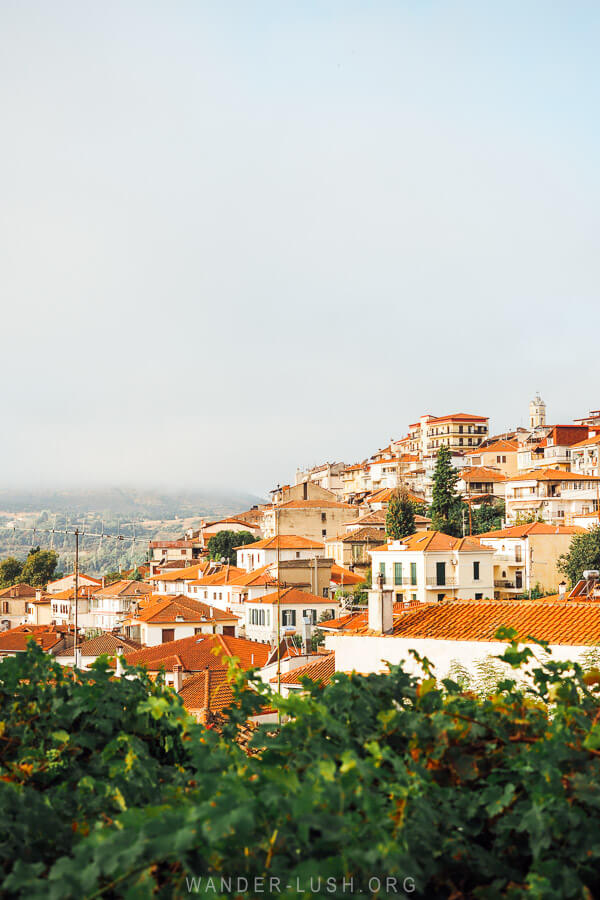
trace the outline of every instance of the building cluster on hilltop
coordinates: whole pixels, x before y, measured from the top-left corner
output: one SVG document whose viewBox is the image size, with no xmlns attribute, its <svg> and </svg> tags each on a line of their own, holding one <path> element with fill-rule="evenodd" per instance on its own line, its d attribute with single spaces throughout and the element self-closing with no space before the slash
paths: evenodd
<svg viewBox="0 0 600 900">
<path fill-rule="evenodd" d="M 529 427 L 490 436 L 488 417 L 463 413 L 441 416 L 425 415 L 409 426 L 407 434 L 358 464 L 329 463 L 296 472 L 296 483 L 276 486 L 270 502 L 217 521 L 205 521 L 176 540 L 151 542 L 147 567 L 111 583 L 80 573 L 66 576 L 39 590 L 20 583 L 0 592 L 0 655 L 22 653 L 32 639 L 64 664 L 88 666 L 102 653 L 144 666 L 154 675 L 162 669 L 189 709 L 203 719 L 225 707 L 231 695 L 225 672 L 232 658 L 243 668 L 258 668 L 265 683 L 275 684 L 285 694 L 302 689 L 302 676 L 330 679 L 336 671 L 379 671 L 416 649 L 448 672 L 456 662 L 473 666 L 497 650 L 496 629 L 502 624 L 551 643 L 558 654 L 587 652 L 600 638 L 600 578 L 594 571 L 568 593 L 558 563 L 575 536 L 598 524 L 600 483 L 600 410 L 570 424 L 548 425 L 544 403 L 538 395 L 530 404 Z M 466 513 L 462 537 L 433 530 L 429 514 L 437 455 L 443 446 L 448 449 L 465 510 L 498 503 L 504 511 L 501 527 L 476 535 L 471 534 Z M 399 490 L 414 506 L 414 533 L 396 539 L 388 535 L 385 522 L 389 503 Z M 235 557 L 211 558 L 210 540 L 225 533 L 233 539 Z M 75 661 L 75 620 L 81 630 Z"/>
</svg>

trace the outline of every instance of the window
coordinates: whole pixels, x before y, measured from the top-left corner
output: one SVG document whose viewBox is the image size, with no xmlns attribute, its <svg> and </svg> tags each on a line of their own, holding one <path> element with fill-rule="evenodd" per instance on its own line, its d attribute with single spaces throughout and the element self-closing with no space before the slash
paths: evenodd
<svg viewBox="0 0 600 900">
<path fill-rule="evenodd" d="M 317 613 L 316 609 L 304 609 L 303 612 L 303 616 L 304 618 L 308 617 L 313 625 L 317 624 Z"/>
<path fill-rule="evenodd" d="M 197 635 L 202 633 L 202 628 L 200 627 L 195 627 L 194 630 L 194 634 Z"/>
<path fill-rule="evenodd" d="M 296 551 L 296 552 L 295 556 L 297 560 L 298 559 L 300 558 L 300 551 Z"/>
<path fill-rule="evenodd" d="M 446 585 L 446 571 L 445 573 L 446 566 L 445 562 L 436 562 L 436 585 Z"/>
<path fill-rule="evenodd" d="M 411 562 L 410 566 L 411 578 L 411 585 L 416 585 L 417 583 L 417 566 L 416 562 Z"/>
<path fill-rule="evenodd" d="M 321 514 L 321 522 L 324 523 L 326 522 L 326 514 L 327 513 L 323 512 Z"/>
<path fill-rule="evenodd" d="M 412 592 L 411 597 L 412 602 L 416 602 L 417 600 L 417 596 L 414 592 L 413 594 Z"/>
<path fill-rule="evenodd" d="M 296 610 L 282 610 L 282 626 L 296 626 Z"/>
<path fill-rule="evenodd" d="M 328 587 L 324 587 L 322 593 L 324 598 L 328 598 L 329 594 L 329 589 Z"/>
<path fill-rule="evenodd" d="M 402 562 L 396 562 L 394 565 L 394 585 L 402 585 Z"/>
<path fill-rule="evenodd" d="M 174 628 L 162 629 L 161 643 L 164 643 L 172 641 L 175 639 L 175 633 Z"/>
<path fill-rule="evenodd" d="M 323 529 L 322 532 L 322 538 L 326 538 L 327 534 L 327 533 L 326 529 Z"/>
<path fill-rule="evenodd" d="M 480 562 L 478 561 L 474 561 L 473 564 L 473 579 L 477 582 L 480 578 Z"/>
<path fill-rule="evenodd" d="M 446 594 L 443 593 L 438 593 L 437 598 L 438 602 L 444 601 L 443 600 Z"/>
<path fill-rule="evenodd" d="M 379 574 L 384 577 L 382 578 L 385 580 L 386 571 L 385 570 L 385 562 L 381 562 L 379 565 Z"/>
<path fill-rule="evenodd" d="M 483 594 L 481 593 L 475 593 L 475 600 L 482 600 L 483 598 Z"/>
</svg>

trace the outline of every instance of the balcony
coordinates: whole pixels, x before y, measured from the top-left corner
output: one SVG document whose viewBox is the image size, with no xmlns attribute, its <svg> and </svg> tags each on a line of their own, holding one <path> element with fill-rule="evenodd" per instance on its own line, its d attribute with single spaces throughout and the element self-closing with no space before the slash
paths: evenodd
<svg viewBox="0 0 600 900">
<path fill-rule="evenodd" d="M 426 579 L 426 584 L 428 588 L 442 587 L 457 587 L 457 580 L 456 576 L 446 576 L 444 580 L 441 583 L 436 576 L 428 576 Z"/>
<path fill-rule="evenodd" d="M 512 581 L 504 579 L 499 579 L 494 581 L 495 588 L 507 590 L 513 590 L 522 592 L 524 590 L 523 585 L 517 585 L 515 581 Z"/>
</svg>

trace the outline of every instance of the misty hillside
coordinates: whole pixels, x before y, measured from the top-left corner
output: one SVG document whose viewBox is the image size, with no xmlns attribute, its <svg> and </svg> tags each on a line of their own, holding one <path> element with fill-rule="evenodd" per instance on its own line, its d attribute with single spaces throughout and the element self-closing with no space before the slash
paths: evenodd
<svg viewBox="0 0 600 900">
<path fill-rule="evenodd" d="M 203 518 L 216 519 L 246 510 L 264 500 L 248 494 L 182 491 L 175 493 L 114 488 L 105 490 L 24 491 L 0 490 L 0 560 L 12 555 L 23 559 L 34 545 L 54 550 L 59 554 L 59 571 L 72 571 L 74 557 L 74 537 L 68 533 L 76 526 L 85 533 L 80 540 L 80 566 L 91 575 L 131 568 L 147 559 L 149 541 L 153 539 L 175 539 L 189 528 L 197 528 Z M 125 540 L 114 540 L 115 535 L 123 535 Z"/>
</svg>

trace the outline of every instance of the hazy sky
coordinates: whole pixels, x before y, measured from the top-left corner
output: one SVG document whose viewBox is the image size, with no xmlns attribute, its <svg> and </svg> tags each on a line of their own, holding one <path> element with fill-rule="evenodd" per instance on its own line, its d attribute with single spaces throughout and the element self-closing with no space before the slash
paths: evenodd
<svg viewBox="0 0 600 900">
<path fill-rule="evenodd" d="M 553 422 L 566 422 L 600 405 L 599 329 L 600 233 L 600 3 L 594 2 L 431 2 L 424 0 L 177 2 L 4 0 L 0 5 L 0 261 L 3 436 L 0 452 L 0 485 L 106 483 L 237 487 L 260 493 L 293 476 L 297 464 L 364 458 L 423 414 L 463 411 L 489 415 L 495 431 L 525 422 L 529 398 L 540 389 Z"/>
</svg>

